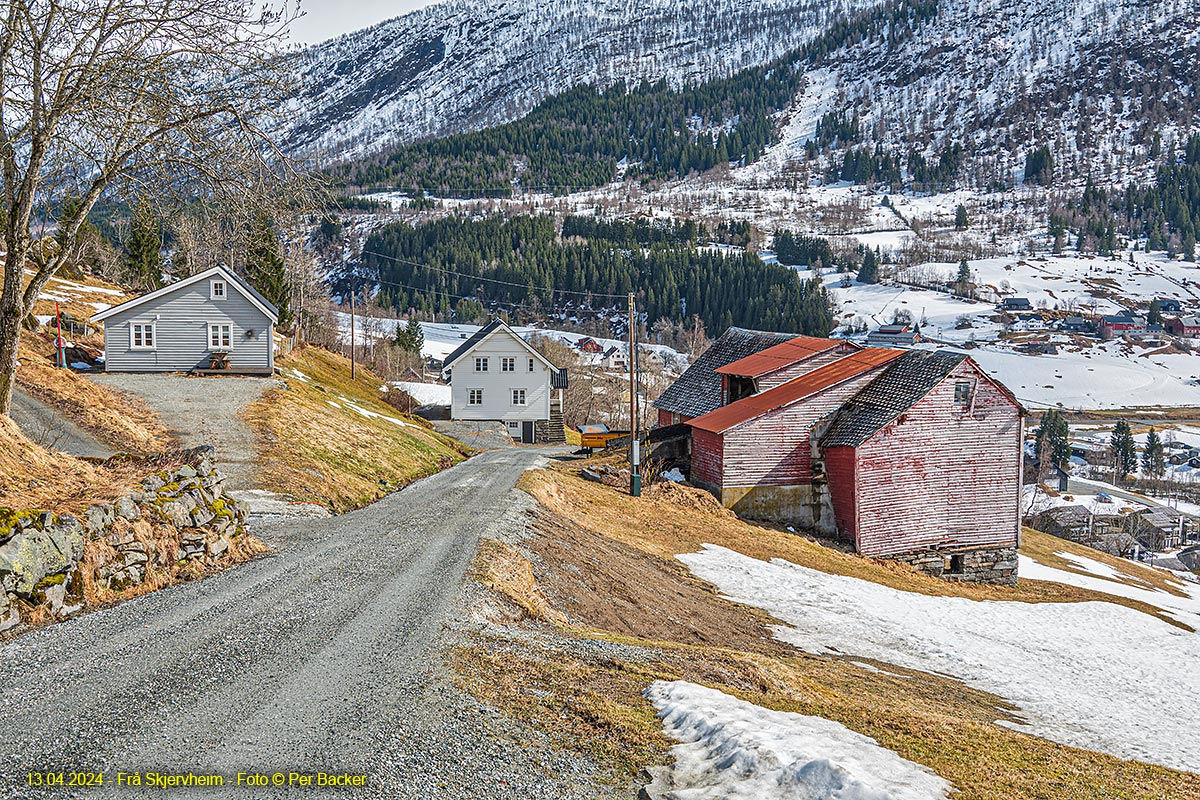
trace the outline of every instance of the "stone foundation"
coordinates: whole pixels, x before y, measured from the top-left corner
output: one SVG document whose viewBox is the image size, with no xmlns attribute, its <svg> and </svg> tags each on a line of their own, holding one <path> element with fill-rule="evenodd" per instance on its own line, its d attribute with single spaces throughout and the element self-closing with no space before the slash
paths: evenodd
<svg viewBox="0 0 1200 800">
<path fill-rule="evenodd" d="M 1018 578 L 1017 547 L 984 548 L 950 551 L 925 551 L 887 556 L 887 558 L 909 564 L 920 571 L 941 579 L 1015 586 Z"/>
</svg>

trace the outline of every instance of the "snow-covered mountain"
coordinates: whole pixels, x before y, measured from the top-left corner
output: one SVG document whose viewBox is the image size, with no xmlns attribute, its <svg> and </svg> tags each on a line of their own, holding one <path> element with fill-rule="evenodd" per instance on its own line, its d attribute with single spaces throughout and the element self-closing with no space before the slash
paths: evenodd
<svg viewBox="0 0 1200 800">
<path fill-rule="evenodd" d="M 585 83 L 607 86 L 618 80 L 665 79 L 675 85 L 726 75 L 746 67 L 765 63 L 825 32 L 835 21 L 858 10 L 881 4 L 881 0 L 592 0 L 448 0 L 413 13 L 335 39 L 297 54 L 298 88 L 291 110 L 296 117 L 287 138 L 294 149 L 323 151 L 334 156 L 368 153 L 390 144 L 481 127 L 518 118 L 546 96 Z"/>
</svg>

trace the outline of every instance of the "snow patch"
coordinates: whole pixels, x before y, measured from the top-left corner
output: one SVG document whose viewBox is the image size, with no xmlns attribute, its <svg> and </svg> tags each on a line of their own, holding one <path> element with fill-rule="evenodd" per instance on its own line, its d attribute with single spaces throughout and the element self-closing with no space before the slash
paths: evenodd
<svg viewBox="0 0 1200 800">
<path fill-rule="evenodd" d="M 647 689 L 646 696 L 659 712 L 666 733 L 682 743 L 671 748 L 676 762 L 671 770 L 672 796 L 692 800 L 759 800 L 770 797 L 821 800 L 939 800 L 948 796 L 950 784 L 927 768 L 907 760 L 868 737 L 824 718 L 766 709 L 716 690 L 684 681 L 656 682 Z"/>
<path fill-rule="evenodd" d="M 1027 724 L 1020 728 L 1060 743 L 1200 773 L 1200 740 L 1193 725 L 1200 714 L 1200 637 L 1133 609 L 1107 602 L 1059 603 L 986 602 L 909 593 L 851 577 L 831 575 L 779 560 L 764 562 L 708 544 L 702 552 L 678 556 L 697 576 L 714 584 L 730 599 L 763 609 L 788 624 L 776 629 L 777 637 L 811 653 L 835 653 L 958 678 L 970 686 L 1007 698 L 1021 709 Z M 1021 576 L 1081 585 L 1091 581 L 1105 585 L 1098 590 L 1147 600 L 1196 626 L 1200 605 L 1200 590 L 1183 598 L 1045 567 L 1022 558 Z"/>
</svg>

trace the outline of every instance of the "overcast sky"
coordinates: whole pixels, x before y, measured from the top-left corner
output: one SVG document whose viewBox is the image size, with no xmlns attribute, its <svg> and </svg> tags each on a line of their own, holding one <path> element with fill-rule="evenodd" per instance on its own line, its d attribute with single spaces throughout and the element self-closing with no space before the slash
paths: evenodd
<svg viewBox="0 0 1200 800">
<path fill-rule="evenodd" d="M 292 41 L 296 43 L 312 44 L 395 17 L 424 6 L 432 4 L 435 0 L 301 0 L 300 6 L 305 15 L 294 24 L 292 30 Z"/>
</svg>

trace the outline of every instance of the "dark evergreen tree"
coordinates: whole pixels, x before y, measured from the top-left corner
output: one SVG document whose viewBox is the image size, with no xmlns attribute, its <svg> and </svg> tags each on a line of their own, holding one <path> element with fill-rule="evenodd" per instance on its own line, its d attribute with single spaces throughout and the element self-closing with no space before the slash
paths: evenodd
<svg viewBox="0 0 1200 800">
<path fill-rule="evenodd" d="M 873 249 L 867 248 L 858 272 L 857 278 L 860 282 L 870 284 L 878 283 L 879 279 L 878 268 L 878 259 Z"/>
<path fill-rule="evenodd" d="M 1063 464 L 1069 461 L 1070 457 L 1069 434 L 1069 425 L 1062 412 L 1056 409 L 1052 409 L 1043 413 L 1035 438 L 1035 443 L 1040 460 L 1048 457 L 1052 464 Z M 1043 468 L 1049 465 L 1043 462 Z"/>
<path fill-rule="evenodd" d="M 962 204 L 958 204 L 955 213 L 955 229 L 959 231 L 965 231 L 969 226 L 969 221 L 966 207 Z"/>
<path fill-rule="evenodd" d="M 1129 424 L 1124 419 L 1116 423 L 1110 440 L 1109 447 L 1113 460 L 1115 476 L 1118 481 L 1124 480 L 1137 466 L 1137 456 L 1135 444 Z"/>
<path fill-rule="evenodd" d="M 1160 478 L 1165 474 L 1166 464 L 1163 444 L 1155 429 L 1151 428 L 1148 434 L 1146 443 L 1143 448 L 1142 461 L 1142 471 L 1151 477 Z"/>
<path fill-rule="evenodd" d="M 425 339 L 422 327 L 415 317 L 410 316 L 405 325 L 397 325 L 394 340 L 396 345 L 407 352 L 418 354 L 422 351 Z"/>
<path fill-rule="evenodd" d="M 1159 302 L 1156 300 L 1151 302 L 1147 318 L 1148 324 L 1162 324 L 1163 318 L 1160 307 Z"/>
<path fill-rule="evenodd" d="M 267 215 L 260 214 L 255 218 L 245 259 L 245 270 L 246 278 L 254 288 L 277 308 L 279 315 L 278 327 L 283 331 L 291 330 L 293 318 L 290 302 L 290 289 L 288 285 L 284 261 L 275 231 Z"/>
<path fill-rule="evenodd" d="M 130 281 L 139 289 L 148 290 L 156 289 L 162 285 L 163 260 L 162 255 L 162 235 L 160 223 L 151 206 L 144 201 L 139 201 L 135 207 L 130 224 L 130 233 L 125 243 L 124 258 Z"/>
</svg>

